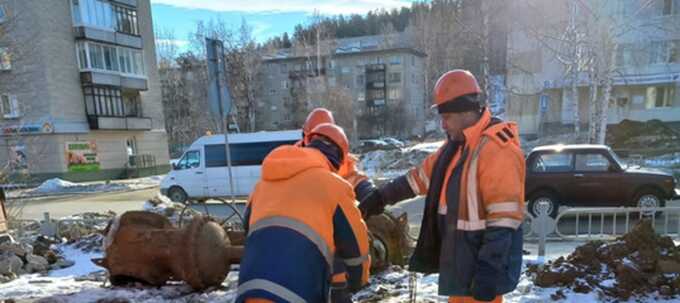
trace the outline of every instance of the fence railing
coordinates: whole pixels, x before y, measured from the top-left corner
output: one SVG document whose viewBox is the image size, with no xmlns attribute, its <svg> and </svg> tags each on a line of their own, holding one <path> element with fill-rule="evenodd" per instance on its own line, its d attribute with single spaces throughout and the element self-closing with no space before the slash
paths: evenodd
<svg viewBox="0 0 680 303">
<path fill-rule="evenodd" d="M 651 221 L 657 233 L 667 235 L 680 236 L 680 207 L 645 208 L 629 207 L 606 207 L 604 208 L 569 208 L 560 213 L 555 220 L 556 227 L 555 231 L 558 236 L 564 239 L 576 239 L 580 238 L 591 239 L 603 239 L 615 237 L 628 233 L 634 224 L 643 219 L 647 219 Z M 574 221 L 573 223 L 565 224 L 568 218 Z M 566 231 L 567 227 L 571 227 L 571 231 Z"/>
</svg>

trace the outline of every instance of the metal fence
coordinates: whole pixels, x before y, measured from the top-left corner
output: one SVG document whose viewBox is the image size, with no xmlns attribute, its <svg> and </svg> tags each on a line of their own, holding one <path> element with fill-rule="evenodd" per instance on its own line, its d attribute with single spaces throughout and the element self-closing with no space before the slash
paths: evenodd
<svg viewBox="0 0 680 303">
<path fill-rule="evenodd" d="M 643 219 L 651 220 L 657 233 L 672 236 L 676 236 L 680 235 L 680 207 L 645 208 L 629 207 L 613 207 L 609 208 L 569 208 L 559 214 L 555 221 L 556 227 L 555 232 L 560 238 L 567 239 L 577 239 L 582 238 L 589 239 L 603 239 L 615 237 L 625 234 L 638 222 Z M 565 225 L 573 225 L 571 224 L 562 224 L 568 219 L 574 220 L 572 231 L 566 231 Z M 585 228 L 581 227 L 583 221 Z"/>
</svg>

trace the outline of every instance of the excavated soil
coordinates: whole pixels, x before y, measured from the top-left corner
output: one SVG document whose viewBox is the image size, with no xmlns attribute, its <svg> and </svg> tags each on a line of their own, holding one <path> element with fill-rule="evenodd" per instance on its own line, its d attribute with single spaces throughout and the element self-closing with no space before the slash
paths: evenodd
<svg viewBox="0 0 680 303">
<path fill-rule="evenodd" d="M 650 295 L 657 295 L 664 298 L 676 297 L 680 295 L 680 246 L 675 246 L 671 238 L 657 235 L 654 230 L 649 220 L 640 222 L 628 233 L 612 242 L 593 241 L 580 246 L 566 258 L 562 257 L 543 265 L 529 265 L 528 272 L 533 278 L 534 284 L 540 287 L 557 287 L 562 288 L 552 295 L 552 299 L 559 299 L 564 297 L 563 290 L 567 288 L 578 293 L 598 292 L 604 299 L 621 300 Z"/>
</svg>

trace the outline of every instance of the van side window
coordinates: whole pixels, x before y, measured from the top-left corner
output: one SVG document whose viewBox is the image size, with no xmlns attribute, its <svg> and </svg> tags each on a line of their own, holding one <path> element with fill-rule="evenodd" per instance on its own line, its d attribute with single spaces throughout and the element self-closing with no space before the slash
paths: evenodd
<svg viewBox="0 0 680 303">
<path fill-rule="evenodd" d="M 261 165 L 265 157 L 274 149 L 282 145 L 291 145 L 297 142 L 293 140 L 291 141 L 279 141 L 230 144 L 230 150 L 232 165 L 235 166 L 250 166 Z M 213 145 L 205 145 L 206 161 L 206 167 L 222 167 L 227 165 L 226 161 L 225 148 L 224 144 L 217 144 Z"/>
<path fill-rule="evenodd" d="M 189 151 L 187 152 L 186 152 L 183 158 L 178 162 L 177 167 L 179 170 L 184 169 L 195 168 L 200 167 L 200 152 L 198 151 Z"/>
</svg>

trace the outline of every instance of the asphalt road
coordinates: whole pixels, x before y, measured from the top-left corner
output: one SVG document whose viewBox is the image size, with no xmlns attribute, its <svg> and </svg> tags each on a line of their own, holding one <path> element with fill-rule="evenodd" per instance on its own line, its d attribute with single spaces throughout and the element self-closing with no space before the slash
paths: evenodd
<svg viewBox="0 0 680 303">
<path fill-rule="evenodd" d="M 158 188 L 127 192 L 92 194 L 77 196 L 67 196 L 29 200 L 23 204 L 21 218 L 39 220 L 43 218 L 45 212 L 49 212 L 51 217 L 58 218 L 85 212 L 105 212 L 109 210 L 119 214 L 129 210 L 140 210 L 146 201 L 158 194 Z M 618 216 L 615 225 L 612 218 L 605 218 L 603 225 L 600 216 L 595 216 L 589 221 L 587 216 L 578 218 L 578 228 L 580 233 L 587 232 L 589 225 L 593 233 L 599 233 L 602 229 L 605 233 L 611 232 L 614 227 L 619 234 L 626 229 L 625 216 Z M 407 212 L 412 235 L 417 236 L 422 218 L 424 198 L 420 197 L 402 202 L 389 208 L 396 215 Z M 191 205 L 193 208 L 201 212 L 208 213 L 213 216 L 225 218 L 231 215 L 233 211 L 218 201 L 209 200 L 206 204 Z M 680 231 L 680 213 L 667 216 L 663 215 L 656 217 L 656 226 L 662 231 L 667 228 L 672 232 Z M 561 220 L 558 229 L 565 234 L 572 234 L 576 231 L 577 223 L 575 218 L 566 218 Z M 245 202 L 242 197 L 236 205 L 236 209 L 243 213 Z M 668 203 L 668 206 L 680 206 L 680 201 L 676 200 Z M 631 216 L 627 226 L 633 225 L 637 217 Z"/>
<path fill-rule="evenodd" d="M 145 201 L 155 196 L 158 192 L 158 188 L 153 188 L 144 190 L 124 192 L 78 195 L 61 196 L 46 198 L 25 200 L 19 205 L 10 205 L 10 207 L 18 207 L 22 208 L 20 217 L 23 219 L 42 219 L 45 212 L 49 212 L 51 217 L 58 218 L 85 212 L 105 212 L 110 210 L 120 214 L 128 210 L 137 210 L 141 209 Z"/>
</svg>

